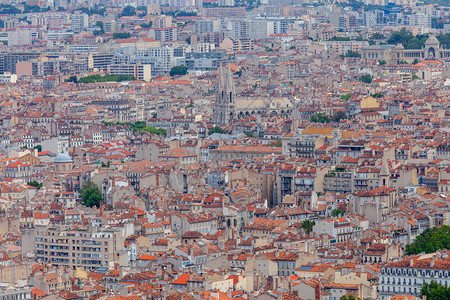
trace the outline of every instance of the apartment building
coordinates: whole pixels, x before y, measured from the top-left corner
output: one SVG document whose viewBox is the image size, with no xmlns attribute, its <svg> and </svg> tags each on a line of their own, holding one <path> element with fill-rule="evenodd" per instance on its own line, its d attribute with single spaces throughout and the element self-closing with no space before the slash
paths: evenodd
<svg viewBox="0 0 450 300">
<path fill-rule="evenodd" d="M 82 267 L 87 270 L 102 267 L 109 268 L 113 268 L 115 263 L 122 259 L 126 259 L 127 255 L 125 251 L 121 251 L 124 246 L 124 239 L 120 231 L 116 231 L 107 228 L 103 229 L 96 229 L 92 228 L 84 229 L 73 229 L 62 225 L 61 227 L 51 228 L 36 233 L 36 257 L 38 262 L 45 263 L 50 263 L 55 266 L 60 266 L 73 268 Z"/>
<path fill-rule="evenodd" d="M 169 27 L 165 28 L 159 28 L 151 29 L 149 35 L 153 38 L 159 41 L 177 41 L 179 38 L 179 28 L 177 27 Z"/>
<path fill-rule="evenodd" d="M 4 300 L 33 299 L 32 290 L 28 287 L 14 287 L 9 284 L 5 283 L 0 283 L 0 299 Z"/>
<path fill-rule="evenodd" d="M 108 74 L 121 75 L 128 75 L 133 76 L 138 80 L 143 80 L 149 82 L 151 79 L 151 65 L 149 64 L 135 64 L 137 65 L 129 64 L 112 64 L 107 66 L 107 70 Z"/>
<path fill-rule="evenodd" d="M 447 269 L 450 261 L 448 251 L 444 251 L 435 253 L 401 258 L 382 267 L 380 271 L 380 277 L 378 290 L 379 294 L 378 299 L 384 300 L 389 299 L 395 295 L 403 294 L 412 295 L 419 297 L 421 288 L 425 283 L 429 283 L 434 280 L 440 284 L 446 286 L 450 286 L 450 271 Z"/>
<path fill-rule="evenodd" d="M 88 15 L 83 13 L 81 13 L 77 12 L 73 14 L 71 20 L 71 27 L 72 31 L 76 32 L 80 32 L 84 30 L 87 26 L 88 28 Z"/>
</svg>

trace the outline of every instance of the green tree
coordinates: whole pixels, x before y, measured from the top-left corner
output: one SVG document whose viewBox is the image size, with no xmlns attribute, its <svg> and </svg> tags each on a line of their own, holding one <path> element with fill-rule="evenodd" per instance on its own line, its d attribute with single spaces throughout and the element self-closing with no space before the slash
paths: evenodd
<svg viewBox="0 0 450 300">
<path fill-rule="evenodd" d="M 139 6 L 135 9 L 138 11 L 140 11 L 140 14 L 137 16 L 142 17 L 143 17 L 147 15 L 147 6 Z"/>
<path fill-rule="evenodd" d="M 162 128 L 156 128 L 151 126 L 147 126 L 145 121 L 138 121 L 134 123 L 130 123 L 128 122 L 124 123 L 116 122 L 118 123 L 110 122 L 105 122 L 103 123 L 107 126 L 127 126 L 131 128 L 134 132 L 148 132 L 152 134 L 164 136 L 168 135 L 166 129 Z M 154 114 L 153 117 L 156 117 L 156 114 Z"/>
<path fill-rule="evenodd" d="M 373 97 L 376 98 L 382 98 L 383 96 L 383 94 L 378 92 L 370 95 Z"/>
<path fill-rule="evenodd" d="M 331 120 L 330 117 L 322 113 L 316 113 L 318 114 L 311 115 L 310 120 L 311 122 L 318 123 L 330 123 Z"/>
<path fill-rule="evenodd" d="M 341 99 L 346 101 L 350 100 L 351 96 L 351 93 L 346 93 L 348 94 L 344 94 L 340 96 Z"/>
<path fill-rule="evenodd" d="M 152 21 L 150 21 L 147 23 L 140 24 L 141 28 L 151 28 L 152 26 Z"/>
<path fill-rule="evenodd" d="M 415 37 L 414 36 L 412 33 L 405 28 L 403 28 L 399 31 L 396 31 L 392 32 L 390 37 L 387 41 L 388 44 L 392 44 L 396 45 L 397 44 L 402 44 L 405 48 L 407 45 L 409 40 L 410 40 Z"/>
<path fill-rule="evenodd" d="M 102 31 L 104 28 L 104 23 L 101 21 L 97 21 L 95 24 L 95 26 L 100 28 Z"/>
<path fill-rule="evenodd" d="M 250 131 L 244 131 L 244 133 L 247 137 L 254 138 L 254 133 Z"/>
<path fill-rule="evenodd" d="M 75 76 L 71 76 L 67 79 L 64 81 L 69 82 L 78 83 L 78 79 L 77 76 L 73 75 Z"/>
<path fill-rule="evenodd" d="M 185 66 L 181 65 L 179 66 L 175 66 L 171 68 L 170 72 L 170 76 L 182 75 L 186 75 L 188 70 L 189 69 Z"/>
<path fill-rule="evenodd" d="M 431 27 L 437 29 L 443 29 L 444 27 L 445 22 L 446 24 L 445 19 L 432 18 L 432 23 Z"/>
<path fill-rule="evenodd" d="M 104 25 L 102 21 L 97 21 L 95 25 L 97 27 L 101 29 L 97 30 L 94 30 L 93 32 L 94 36 L 96 36 L 101 35 L 105 33 L 104 29 Z"/>
<path fill-rule="evenodd" d="M 301 227 L 305 230 L 306 234 L 310 234 L 308 233 L 312 232 L 313 228 L 315 224 L 315 221 L 305 220 L 302 223 Z"/>
<path fill-rule="evenodd" d="M 450 299 L 450 287 L 448 287 L 444 285 L 439 284 L 438 282 L 433 280 L 429 284 L 427 283 L 424 284 L 421 289 L 420 294 L 422 298 L 426 298 L 424 297 L 425 295 L 427 300 L 437 300 Z"/>
<path fill-rule="evenodd" d="M 43 184 L 44 183 L 40 183 L 36 181 L 33 181 L 26 183 L 30 186 L 36 187 L 38 191 L 39 190 L 42 188 Z"/>
<path fill-rule="evenodd" d="M 276 141 L 272 142 L 269 143 L 268 146 L 273 147 L 282 147 L 282 143 L 281 139 L 277 139 Z"/>
<path fill-rule="evenodd" d="M 130 6 L 126 6 L 122 11 L 123 12 L 119 15 L 122 16 L 135 16 L 136 14 L 136 9 L 134 7 Z"/>
<path fill-rule="evenodd" d="M 334 114 L 332 118 L 333 122 L 340 122 L 342 120 L 348 119 L 348 117 L 346 113 L 344 111 L 340 110 L 341 111 L 338 111 Z"/>
<path fill-rule="evenodd" d="M 439 250 L 445 249 L 450 250 L 450 226 L 444 225 L 440 228 L 435 227 L 426 229 L 421 235 L 417 236 L 415 240 L 412 244 L 406 245 L 405 252 L 407 255 L 416 254 L 423 253 L 421 252 L 430 253 L 435 252 Z"/>
<path fill-rule="evenodd" d="M 360 83 L 361 82 L 370 84 L 372 82 L 373 78 L 370 74 L 363 74 L 365 75 L 361 75 L 359 78 Z"/>
<path fill-rule="evenodd" d="M 384 60 L 379 60 L 379 65 L 385 65 L 387 62 Z"/>
<path fill-rule="evenodd" d="M 334 209 L 332 212 L 332 216 L 335 217 L 344 216 L 345 212 L 339 209 Z"/>
<path fill-rule="evenodd" d="M 355 295 L 350 295 L 348 296 L 344 295 L 342 296 L 341 296 L 340 300 L 362 300 L 358 297 L 353 296 Z"/>
<path fill-rule="evenodd" d="M 216 126 L 214 127 L 209 129 L 208 134 L 208 135 L 212 135 L 214 133 L 225 134 L 226 132 L 225 130 L 220 127 Z"/>
<path fill-rule="evenodd" d="M 383 34 L 379 33 L 375 33 L 372 35 L 372 39 L 379 40 L 381 40 L 385 38 L 385 36 Z"/>
<path fill-rule="evenodd" d="M 115 32 L 117 33 L 113 33 L 113 39 L 126 39 L 131 37 L 131 36 L 130 32 Z"/>
<path fill-rule="evenodd" d="M 82 186 L 80 190 L 80 193 L 83 205 L 87 206 L 88 207 L 99 207 L 100 203 L 102 200 L 102 196 L 99 189 L 97 185 L 91 181 L 86 181 Z"/>
<path fill-rule="evenodd" d="M 441 45 L 441 47 L 448 48 L 446 49 L 450 48 L 450 33 L 446 33 L 448 34 L 445 34 L 437 36 L 437 38 L 439 41 Z"/>
<path fill-rule="evenodd" d="M 333 41 L 349 41 L 351 40 L 350 37 L 339 37 L 335 36 L 330 39 L 328 40 Z"/>
<path fill-rule="evenodd" d="M 131 75 L 107 75 L 103 76 L 99 75 L 91 75 L 83 77 L 82 77 L 77 81 L 80 83 L 85 83 L 106 82 L 115 82 L 130 81 L 135 80 L 135 77 Z"/>
<path fill-rule="evenodd" d="M 38 152 L 42 152 L 42 146 L 41 145 L 37 145 L 33 147 L 33 149 L 37 149 Z"/>
<path fill-rule="evenodd" d="M 349 50 L 348 51 L 344 56 L 344 57 L 348 57 L 355 58 L 353 57 L 360 58 L 361 56 L 361 54 L 355 51 Z"/>
<path fill-rule="evenodd" d="M 414 74 L 413 76 L 412 74 L 412 79 L 415 80 L 420 79 L 419 76 L 418 76 Z"/>
</svg>

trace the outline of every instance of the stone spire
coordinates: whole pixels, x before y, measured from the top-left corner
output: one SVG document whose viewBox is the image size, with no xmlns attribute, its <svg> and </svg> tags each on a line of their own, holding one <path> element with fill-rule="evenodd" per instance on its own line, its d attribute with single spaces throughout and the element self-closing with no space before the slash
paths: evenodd
<svg viewBox="0 0 450 300">
<path fill-rule="evenodd" d="M 226 85 L 226 90 L 229 94 L 231 92 L 233 95 L 234 98 L 234 85 L 233 78 L 230 66 L 230 64 L 228 64 L 227 76 Z"/>
<path fill-rule="evenodd" d="M 219 69 L 218 75 L 218 79 L 217 92 L 219 93 L 223 92 L 222 91 L 225 87 L 224 79 L 224 75 L 222 63 L 221 62 Z"/>
</svg>

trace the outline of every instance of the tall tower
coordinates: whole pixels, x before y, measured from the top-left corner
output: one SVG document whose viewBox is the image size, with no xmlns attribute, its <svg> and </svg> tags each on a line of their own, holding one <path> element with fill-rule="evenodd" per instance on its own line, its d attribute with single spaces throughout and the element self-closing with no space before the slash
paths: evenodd
<svg viewBox="0 0 450 300">
<path fill-rule="evenodd" d="M 229 64 L 226 71 L 224 72 L 222 65 L 220 65 L 218 75 L 218 79 L 216 87 L 215 98 L 214 121 L 216 125 L 222 125 L 229 124 L 234 118 L 235 88 L 232 73 Z"/>
<path fill-rule="evenodd" d="M 390 173 L 388 163 L 386 159 L 384 157 L 382 160 L 382 164 L 380 170 L 380 185 L 382 186 L 389 187 L 390 185 Z"/>
</svg>

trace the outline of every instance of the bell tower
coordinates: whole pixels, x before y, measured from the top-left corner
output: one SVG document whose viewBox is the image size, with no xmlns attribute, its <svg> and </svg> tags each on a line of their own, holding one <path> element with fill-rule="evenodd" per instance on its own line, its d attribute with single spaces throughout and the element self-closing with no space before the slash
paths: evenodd
<svg viewBox="0 0 450 300">
<path fill-rule="evenodd" d="M 218 78 L 216 86 L 215 97 L 214 119 L 215 125 L 224 125 L 230 123 L 234 118 L 234 114 L 235 88 L 232 74 L 229 64 L 226 71 L 224 71 L 222 65 L 220 65 L 218 73 Z"/>
</svg>

